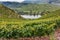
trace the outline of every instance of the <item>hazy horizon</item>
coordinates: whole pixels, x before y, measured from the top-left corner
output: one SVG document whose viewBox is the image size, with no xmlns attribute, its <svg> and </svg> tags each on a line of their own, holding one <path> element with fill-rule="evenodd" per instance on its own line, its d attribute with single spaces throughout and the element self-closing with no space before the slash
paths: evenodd
<svg viewBox="0 0 60 40">
<path fill-rule="evenodd" d="M 0 0 L 0 2 L 8 2 L 6 1 L 11 2 L 20 2 L 20 3 L 24 2 L 29 3 L 29 2 L 34 3 L 51 3 L 56 4 L 54 3 L 60 4 L 60 0 Z"/>
</svg>

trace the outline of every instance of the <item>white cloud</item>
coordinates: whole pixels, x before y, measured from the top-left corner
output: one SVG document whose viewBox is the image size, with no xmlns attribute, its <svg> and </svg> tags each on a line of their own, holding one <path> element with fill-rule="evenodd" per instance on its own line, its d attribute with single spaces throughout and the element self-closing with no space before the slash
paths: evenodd
<svg viewBox="0 0 60 40">
<path fill-rule="evenodd" d="M 6 1 L 17 2 L 23 2 L 25 0 L 0 0 L 1 1 Z"/>
</svg>

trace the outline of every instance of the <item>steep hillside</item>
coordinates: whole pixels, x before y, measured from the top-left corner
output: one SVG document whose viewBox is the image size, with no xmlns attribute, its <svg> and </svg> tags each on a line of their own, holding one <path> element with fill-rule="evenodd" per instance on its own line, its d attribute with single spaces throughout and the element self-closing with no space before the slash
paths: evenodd
<svg viewBox="0 0 60 40">
<path fill-rule="evenodd" d="M 19 18 L 20 16 L 12 10 L 0 4 L 0 18 Z"/>
<path fill-rule="evenodd" d="M 31 12 L 36 13 L 36 12 L 49 11 L 54 11 L 60 9 L 60 6 L 58 6 L 50 4 L 28 4 L 30 5 L 25 5 L 17 8 L 14 10 L 17 10 L 19 12 L 23 11 L 24 12 L 29 12 L 27 13 Z"/>
<path fill-rule="evenodd" d="M 40 3 L 38 4 L 43 3 L 48 3 L 50 1 L 48 0 L 26 0 L 22 3 L 38 3 L 36 4 Z"/>
<path fill-rule="evenodd" d="M 46 14 L 41 17 L 41 18 L 45 18 L 43 19 L 50 18 L 55 18 L 60 16 L 60 8 L 59 10 L 53 11 L 49 13 L 47 12 L 44 13 Z"/>
<path fill-rule="evenodd" d="M 25 5 L 29 4 L 28 3 L 24 3 L 14 2 L 0 2 L 2 4 L 8 7 L 9 8 L 15 8 Z"/>
</svg>

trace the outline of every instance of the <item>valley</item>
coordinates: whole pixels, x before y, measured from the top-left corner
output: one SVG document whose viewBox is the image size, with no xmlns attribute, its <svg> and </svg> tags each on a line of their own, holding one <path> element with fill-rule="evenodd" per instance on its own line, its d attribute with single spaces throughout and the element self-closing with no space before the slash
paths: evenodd
<svg viewBox="0 0 60 40">
<path fill-rule="evenodd" d="M 19 6 L 19 7 L 14 7 L 14 8 L 13 7 L 8 7 L 2 4 L 0 4 L 0 36 L 1 38 L 19 38 L 22 37 L 23 38 L 27 37 L 28 38 L 28 37 L 42 37 L 42 36 L 49 36 L 52 35 L 53 36 L 53 35 L 56 29 L 60 28 L 60 6 L 52 5 L 52 4 L 27 4 L 26 5 L 24 4 L 25 5 Z M 53 40 L 53 38 L 52 37 L 50 37 L 51 38 L 50 40 Z M 55 39 L 54 40 L 55 40 Z"/>
</svg>

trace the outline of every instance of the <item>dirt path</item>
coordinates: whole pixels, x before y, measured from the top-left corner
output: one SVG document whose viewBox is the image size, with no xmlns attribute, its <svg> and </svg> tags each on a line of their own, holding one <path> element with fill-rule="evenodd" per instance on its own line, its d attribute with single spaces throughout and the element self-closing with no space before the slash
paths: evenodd
<svg viewBox="0 0 60 40">
<path fill-rule="evenodd" d="M 57 30 L 56 30 L 54 35 L 56 39 L 56 40 L 60 40 L 60 29 L 59 29 Z"/>
</svg>

